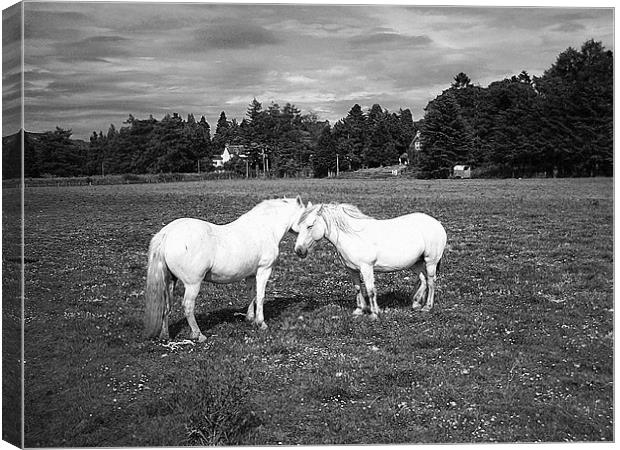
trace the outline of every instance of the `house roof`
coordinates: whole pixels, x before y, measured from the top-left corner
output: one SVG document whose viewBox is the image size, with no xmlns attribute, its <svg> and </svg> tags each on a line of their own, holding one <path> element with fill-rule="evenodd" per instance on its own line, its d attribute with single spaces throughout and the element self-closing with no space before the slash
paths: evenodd
<svg viewBox="0 0 620 450">
<path fill-rule="evenodd" d="M 454 170 L 469 170 L 469 166 L 463 165 L 455 165 L 454 168 Z"/>
<path fill-rule="evenodd" d="M 244 145 L 230 145 L 228 144 L 224 147 L 232 154 L 239 154 L 245 152 L 245 150 L 246 150 Z"/>
</svg>

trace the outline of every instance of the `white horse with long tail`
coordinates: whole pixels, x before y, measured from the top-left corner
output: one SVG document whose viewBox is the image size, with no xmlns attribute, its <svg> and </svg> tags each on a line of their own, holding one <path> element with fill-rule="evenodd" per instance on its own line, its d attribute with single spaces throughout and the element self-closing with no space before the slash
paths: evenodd
<svg viewBox="0 0 620 450">
<path fill-rule="evenodd" d="M 367 308 L 361 284 L 363 282 L 369 300 L 371 317 L 376 319 L 380 311 L 377 303 L 374 272 L 393 272 L 412 268 L 419 273 L 420 286 L 413 296 L 412 308 L 430 312 L 433 306 L 435 291 L 436 272 L 441 260 L 448 239 L 444 228 L 439 221 L 423 213 L 414 213 L 386 220 L 377 220 L 362 213 L 356 206 L 348 204 L 321 204 L 313 205 L 309 202 L 296 227 L 298 234 L 294 249 L 298 256 L 304 258 L 315 243 L 324 238 L 334 245 L 342 262 L 350 273 L 357 293 L 357 308 L 353 311 L 353 315 L 361 315 Z"/>
<path fill-rule="evenodd" d="M 204 342 L 206 338 L 198 327 L 194 314 L 195 301 L 203 280 L 223 284 L 245 280 L 252 297 L 245 320 L 252 321 L 261 328 L 267 327 L 264 321 L 263 306 L 266 285 L 279 254 L 279 244 L 285 235 L 297 222 L 304 209 L 301 198 L 294 199 L 279 199 L 265 200 L 231 223 L 219 225 L 192 218 L 177 219 L 162 228 L 152 239 L 149 247 L 147 277 L 145 295 L 146 301 L 145 328 L 147 337 L 169 338 L 168 321 L 175 284 L 179 279 L 185 286 L 183 302 L 184 312 L 191 330 L 191 338 Z"/>
</svg>

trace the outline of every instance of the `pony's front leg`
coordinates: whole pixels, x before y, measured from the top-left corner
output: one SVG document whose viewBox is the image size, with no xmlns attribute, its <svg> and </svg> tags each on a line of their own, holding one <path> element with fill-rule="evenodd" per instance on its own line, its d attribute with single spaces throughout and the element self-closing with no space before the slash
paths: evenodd
<svg viewBox="0 0 620 450">
<path fill-rule="evenodd" d="M 185 285 L 185 290 L 183 302 L 184 310 L 187 321 L 191 329 L 191 339 L 195 340 L 196 339 L 200 342 L 204 342 L 207 338 L 202 334 L 200 329 L 197 324 L 194 313 L 195 304 L 195 300 L 199 292 L 201 284 L 200 283 Z"/>
<path fill-rule="evenodd" d="M 369 299 L 371 315 L 369 316 L 373 319 L 377 319 L 380 312 L 377 302 L 377 292 L 375 287 L 374 278 L 374 274 L 373 267 L 369 265 L 360 265 L 360 271 Z"/>
<path fill-rule="evenodd" d="M 247 310 L 246 321 L 254 321 L 255 317 L 255 312 L 256 290 L 256 276 L 250 276 L 245 279 L 247 289 L 251 300 Z"/>
<path fill-rule="evenodd" d="M 423 304 L 422 305 L 422 300 L 426 291 L 427 287 L 426 277 L 422 271 L 419 273 L 420 285 L 413 297 L 412 309 L 416 310 L 422 308 Z"/>
<path fill-rule="evenodd" d="M 256 297 L 255 301 L 256 309 L 256 314 L 254 323 L 262 329 L 268 328 L 264 321 L 263 305 L 264 301 L 266 286 L 268 280 L 270 276 L 272 271 L 272 267 L 266 267 L 264 268 L 259 268 L 256 275 Z"/>
<path fill-rule="evenodd" d="M 361 280 L 359 271 L 352 269 L 348 269 L 354 285 L 355 286 L 357 307 L 352 314 L 356 316 L 362 315 L 367 306 L 361 287 Z"/>
</svg>

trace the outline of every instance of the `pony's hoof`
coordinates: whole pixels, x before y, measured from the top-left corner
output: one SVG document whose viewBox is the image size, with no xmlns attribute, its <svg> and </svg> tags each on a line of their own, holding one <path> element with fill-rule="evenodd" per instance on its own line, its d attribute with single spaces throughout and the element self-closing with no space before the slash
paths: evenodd
<svg viewBox="0 0 620 450">
<path fill-rule="evenodd" d="M 371 320 L 375 321 L 379 319 L 379 315 L 376 313 L 371 313 L 369 317 L 370 317 Z"/>
<path fill-rule="evenodd" d="M 431 308 L 427 306 L 424 307 L 420 310 L 425 313 L 426 313 L 430 312 L 432 308 Z"/>
<path fill-rule="evenodd" d="M 414 302 L 412 305 L 412 310 L 418 310 L 422 309 L 422 305 L 420 303 Z"/>
<path fill-rule="evenodd" d="M 196 335 L 192 334 L 191 336 L 191 340 L 196 340 L 200 343 L 202 343 L 206 341 L 208 339 L 201 333 L 200 333 Z"/>
<path fill-rule="evenodd" d="M 356 308 L 352 313 L 353 316 L 360 316 L 364 314 L 364 312 L 362 308 Z"/>
<path fill-rule="evenodd" d="M 258 324 L 259 329 L 262 330 L 266 330 L 268 327 L 266 323 L 265 322 L 261 322 L 263 323 Z"/>
</svg>

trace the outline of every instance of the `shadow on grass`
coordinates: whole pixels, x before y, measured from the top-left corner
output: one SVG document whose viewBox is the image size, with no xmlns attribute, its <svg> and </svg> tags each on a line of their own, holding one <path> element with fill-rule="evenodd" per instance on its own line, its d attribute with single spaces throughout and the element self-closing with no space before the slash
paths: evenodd
<svg viewBox="0 0 620 450">
<path fill-rule="evenodd" d="M 265 320 L 268 325 L 282 316 L 288 314 L 305 313 L 317 310 L 329 304 L 333 304 L 352 311 L 355 307 L 355 297 L 351 295 L 337 295 L 321 303 L 321 297 L 304 295 L 295 296 L 281 296 L 265 300 L 264 313 Z M 204 332 L 225 323 L 245 323 L 247 306 L 237 308 L 227 307 L 208 312 L 196 314 L 196 319 L 199 327 Z M 410 309 L 412 300 L 410 293 L 406 291 L 389 291 L 378 295 L 377 301 L 381 309 Z M 187 319 L 183 318 L 169 325 L 169 331 L 171 339 L 175 339 L 185 330 L 189 330 Z"/>
<path fill-rule="evenodd" d="M 411 293 L 406 290 L 400 291 L 390 291 L 377 294 L 377 300 L 378 306 L 382 309 L 386 308 L 397 309 L 406 309 L 411 308 L 412 300 Z M 315 309 L 328 303 L 336 305 L 344 309 L 353 311 L 356 306 L 356 300 L 355 295 L 352 291 L 350 292 L 335 294 L 329 298 L 327 303 L 320 305 L 316 302 Z"/>
<path fill-rule="evenodd" d="M 378 295 L 377 302 L 380 308 L 392 308 L 394 309 L 411 308 L 412 300 L 411 296 L 409 293 L 402 291 L 391 291 Z"/>
<path fill-rule="evenodd" d="M 309 311 L 319 308 L 320 304 L 308 296 L 296 296 L 294 297 L 278 297 L 265 301 L 264 306 L 264 316 L 267 323 L 277 319 L 285 312 L 290 309 Z M 247 311 L 247 307 L 240 308 L 224 308 L 196 315 L 196 320 L 198 325 L 203 332 L 225 323 L 246 323 L 245 319 Z M 183 318 L 169 325 L 169 331 L 171 339 L 175 339 L 184 329 L 190 329 L 186 319 Z"/>
</svg>

